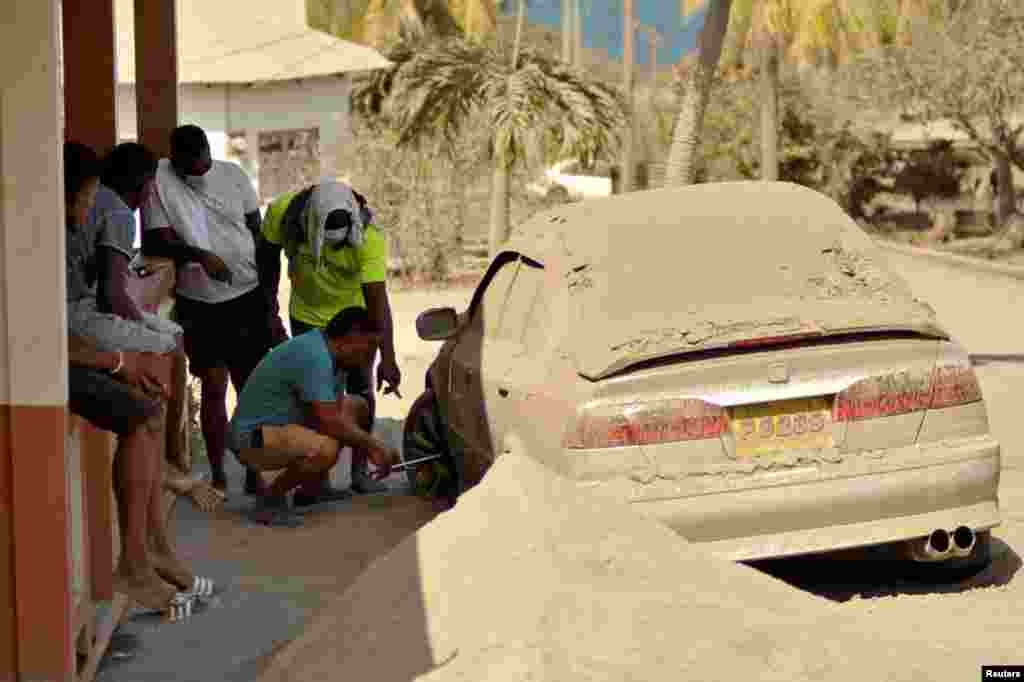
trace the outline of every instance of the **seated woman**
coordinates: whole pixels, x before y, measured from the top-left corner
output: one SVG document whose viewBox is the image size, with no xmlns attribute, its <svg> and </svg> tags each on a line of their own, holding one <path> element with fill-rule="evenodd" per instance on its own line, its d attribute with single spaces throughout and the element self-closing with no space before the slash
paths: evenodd
<svg viewBox="0 0 1024 682">
<path fill-rule="evenodd" d="M 97 427 L 118 434 L 117 449 L 114 456 L 114 488 L 117 501 L 121 544 L 120 558 L 113 578 L 115 591 L 126 595 L 145 608 L 164 611 L 171 607 L 177 591 L 161 579 L 147 550 L 147 535 L 159 535 L 159 441 L 161 434 L 162 405 L 158 396 L 164 389 L 158 375 L 143 355 L 134 353 L 105 353 L 96 349 L 86 338 L 71 336 L 69 340 L 69 410 L 89 421 Z"/>
<path fill-rule="evenodd" d="M 111 241 L 109 233 L 97 233 L 89 226 L 88 219 L 99 191 L 101 166 L 95 153 L 85 145 L 69 142 L 64 147 L 65 172 L 67 284 L 69 333 L 75 341 L 72 363 L 104 368 L 115 359 L 114 376 L 123 370 L 123 362 L 132 362 L 136 356 L 143 358 L 154 381 L 143 381 L 133 392 L 143 391 L 137 397 L 157 401 L 160 413 L 150 417 L 147 428 L 156 435 L 146 442 L 144 455 L 126 455 L 125 443 L 120 442 L 115 458 L 115 471 L 132 469 L 138 459 L 146 462 L 143 474 L 124 472 L 125 478 L 118 487 L 119 519 L 135 532 L 148 534 L 149 551 L 144 558 L 139 547 L 134 544 L 119 572 L 119 584 L 125 593 L 143 603 L 154 604 L 167 596 L 167 586 L 160 579 L 181 591 L 208 597 L 213 591 L 213 581 L 195 576 L 176 556 L 160 512 L 163 482 L 164 402 L 172 393 L 169 369 L 174 363 L 173 353 L 178 345 L 175 337 L 176 325 L 151 315 L 141 315 L 141 320 L 129 320 L 113 314 L 100 312 L 96 303 L 97 274 L 100 270 L 97 258 L 98 247 Z M 74 408 L 88 411 L 100 406 L 111 410 L 110 415 L 119 416 L 117 405 L 109 403 L 118 388 L 92 375 L 85 385 L 89 391 L 103 390 L 101 396 L 78 401 Z M 72 375 L 73 383 L 81 385 L 82 376 Z M 81 415 L 92 421 L 97 418 L 94 412 Z M 109 428 L 110 423 L 96 423 L 102 428 Z"/>
</svg>

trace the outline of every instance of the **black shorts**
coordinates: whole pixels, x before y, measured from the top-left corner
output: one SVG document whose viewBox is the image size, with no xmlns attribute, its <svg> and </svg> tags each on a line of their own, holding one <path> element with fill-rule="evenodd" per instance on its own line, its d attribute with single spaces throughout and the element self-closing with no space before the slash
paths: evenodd
<svg viewBox="0 0 1024 682">
<path fill-rule="evenodd" d="M 184 349 L 189 361 L 190 371 L 194 374 L 217 367 L 226 367 L 234 378 L 244 382 L 273 345 L 272 331 L 269 320 L 269 308 L 262 289 L 257 288 L 252 291 L 229 301 L 213 304 L 177 297 L 174 310 L 174 317 L 184 330 Z"/>
<path fill-rule="evenodd" d="M 85 367 L 70 366 L 68 379 L 69 394 L 68 407 L 70 412 L 87 420 L 98 428 L 124 436 L 132 433 L 150 419 L 160 416 L 163 407 L 159 401 L 147 397 L 139 390 L 129 386 L 103 371 Z"/>
</svg>

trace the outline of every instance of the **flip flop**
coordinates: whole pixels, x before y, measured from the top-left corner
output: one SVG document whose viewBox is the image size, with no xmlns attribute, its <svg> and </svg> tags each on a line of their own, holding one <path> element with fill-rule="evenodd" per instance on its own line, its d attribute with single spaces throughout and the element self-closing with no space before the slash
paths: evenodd
<svg viewBox="0 0 1024 682">
<path fill-rule="evenodd" d="M 175 623 L 180 622 L 189 618 L 195 613 L 195 599 L 191 597 L 186 593 L 177 593 L 172 603 L 164 613 L 165 620 L 170 623 Z"/>
<path fill-rule="evenodd" d="M 194 597 L 186 593 L 176 592 L 164 603 L 162 595 L 158 595 L 154 587 L 131 582 L 115 576 L 114 591 L 125 596 L 131 604 L 139 608 L 142 612 L 159 614 L 171 622 L 177 622 L 191 616 L 193 612 L 193 605 Z"/>
<path fill-rule="evenodd" d="M 223 592 L 223 587 L 217 584 L 213 579 L 205 577 L 195 576 L 193 583 L 192 589 L 185 593 L 200 599 L 208 599 Z"/>
</svg>

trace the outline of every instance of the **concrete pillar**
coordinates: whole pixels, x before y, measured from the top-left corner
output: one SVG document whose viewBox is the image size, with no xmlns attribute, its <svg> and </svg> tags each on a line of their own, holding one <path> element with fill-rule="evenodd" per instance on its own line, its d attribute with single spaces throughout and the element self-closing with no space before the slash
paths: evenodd
<svg viewBox="0 0 1024 682">
<path fill-rule="evenodd" d="M 65 138 L 91 146 L 102 157 L 118 143 L 117 116 L 117 79 L 114 0 L 62 0 L 63 23 Z M 113 541 L 114 518 L 110 492 L 112 484 L 111 459 L 115 441 L 112 435 L 82 421 L 79 431 L 85 508 L 87 548 L 86 554 L 91 596 L 98 601 L 112 599 Z"/>
<path fill-rule="evenodd" d="M 254 183 L 254 187 L 262 201 L 269 201 L 273 197 L 264 197 L 261 192 L 259 181 L 260 164 L 259 143 L 259 131 L 254 128 L 250 128 L 245 131 L 247 164 L 246 169 Z"/>
<path fill-rule="evenodd" d="M 65 138 L 89 145 L 102 157 L 118 142 L 116 100 L 116 45 L 113 0 L 62 0 L 63 21 Z"/>
<path fill-rule="evenodd" d="M 72 632 L 71 558 L 68 483 L 65 455 L 67 384 L 67 360 L 62 152 L 64 103 L 61 84 L 60 0 L 4 0 L 5 20 L 0 22 L 0 45 L 17 59 L 0 60 L 0 330 L 0 471 L 0 679 L 65 680 L 75 671 Z"/>
<path fill-rule="evenodd" d="M 136 97 L 138 141 L 163 158 L 169 155 L 169 135 L 178 124 L 179 115 L 176 22 L 176 0 L 135 0 Z"/>
</svg>

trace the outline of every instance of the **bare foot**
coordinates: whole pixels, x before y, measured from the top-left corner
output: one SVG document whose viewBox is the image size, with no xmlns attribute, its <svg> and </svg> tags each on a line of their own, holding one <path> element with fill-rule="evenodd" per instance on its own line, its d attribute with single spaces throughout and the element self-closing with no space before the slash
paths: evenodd
<svg viewBox="0 0 1024 682">
<path fill-rule="evenodd" d="M 157 574 L 169 583 L 177 587 L 179 591 L 186 592 L 193 590 L 195 575 L 171 552 L 154 549 L 150 553 L 150 559 Z"/>
<path fill-rule="evenodd" d="M 189 492 L 189 497 L 200 510 L 209 513 L 214 511 L 223 506 L 226 496 L 223 491 L 213 486 L 210 482 L 203 480 L 196 483 Z"/>
<path fill-rule="evenodd" d="M 208 513 L 214 511 L 223 505 L 226 498 L 224 492 L 202 476 L 194 477 L 179 472 L 172 474 L 168 472 L 163 486 L 179 495 L 189 497 L 196 506 L 201 510 Z"/>
<path fill-rule="evenodd" d="M 156 611 L 167 611 L 172 604 L 177 592 L 175 588 L 165 583 L 151 568 L 140 571 L 132 571 L 119 567 L 112 577 L 112 585 L 114 592 L 124 594 L 144 608 Z"/>
</svg>

